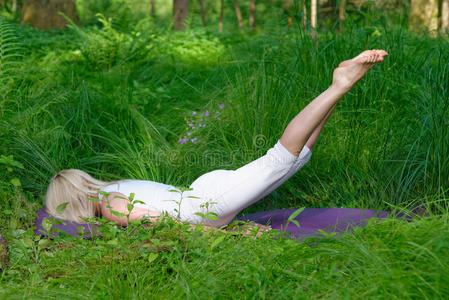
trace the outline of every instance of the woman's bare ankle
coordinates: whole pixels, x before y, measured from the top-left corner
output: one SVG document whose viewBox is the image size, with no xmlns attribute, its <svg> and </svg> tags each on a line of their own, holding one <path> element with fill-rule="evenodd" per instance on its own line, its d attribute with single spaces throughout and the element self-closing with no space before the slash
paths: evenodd
<svg viewBox="0 0 449 300">
<path fill-rule="evenodd" d="M 351 90 L 353 86 L 338 84 L 340 83 L 332 83 L 327 90 L 333 93 L 334 93 L 340 97 L 342 97 Z"/>
</svg>

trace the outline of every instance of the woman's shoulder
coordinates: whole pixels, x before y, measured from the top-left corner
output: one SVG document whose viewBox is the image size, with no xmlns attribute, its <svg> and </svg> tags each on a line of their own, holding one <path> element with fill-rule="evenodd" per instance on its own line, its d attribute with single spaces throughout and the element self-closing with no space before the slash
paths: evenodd
<svg viewBox="0 0 449 300">
<path fill-rule="evenodd" d="M 161 185 L 165 185 L 163 184 L 158 182 L 147 180 L 142 180 L 129 179 L 125 180 L 121 180 L 116 182 L 113 182 L 102 189 L 102 191 L 109 192 L 119 192 L 140 187 L 153 187 Z"/>
</svg>

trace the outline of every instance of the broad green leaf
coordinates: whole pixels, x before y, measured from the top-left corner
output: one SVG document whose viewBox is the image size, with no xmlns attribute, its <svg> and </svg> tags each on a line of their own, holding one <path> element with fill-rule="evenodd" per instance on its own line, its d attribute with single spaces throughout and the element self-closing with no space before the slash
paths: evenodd
<svg viewBox="0 0 449 300">
<path fill-rule="evenodd" d="M 79 225 L 80 226 L 76 226 L 77 230 L 77 234 L 80 236 L 83 236 L 85 232 L 85 228 L 83 226 Z"/>
<path fill-rule="evenodd" d="M 63 214 L 66 208 L 69 203 L 70 202 L 65 202 L 61 204 L 56 207 L 56 210 L 58 214 Z"/>
<path fill-rule="evenodd" d="M 210 247 L 212 249 L 214 248 L 223 241 L 226 237 L 226 235 L 221 235 L 223 236 L 220 236 L 215 239 L 214 240 L 211 244 Z"/>
<path fill-rule="evenodd" d="M 118 217 L 125 217 L 126 215 L 126 214 L 113 210 L 111 210 L 111 214 L 112 214 Z"/>
<path fill-rule="evenodd" d="M 207 216 L 207 219 L 210 220 L 220 220 L 220 218 L 215 216 Z"/>
<path fill-rule="evenodd" d="M 137 204 L 146 204 L 146 203 L 140 200 L 134 200 L 133 203 L 135 204 L 139 203 Z"/>
<path fill-rule="evenodd" d="M 128 200 L 128 198 L 122 196 L 114 195 L 113 199 L 119 199 Z"/>
<path fill-rule="evenodd" d="M 127 210 L 130 212 L 133 210 L 134 206 L 132 203 L 128 203 L 130 204 L 127 204 Z"/>
<path fill-rule="evenodd" d="M 293 219 L 293 220 L 290 221 L 293 223 L 298 227 L 300 227 L 300 225 L 298 221 Z"/>
<path fill-rule="evenodd" d="M 52 228 L 52 222 L 46 217 L 45 217 L 42 222 L 41 225 L 45 232 L 45 233 L 49 233 Z"/>
<path fill-rule="evenodd" d="M 118 240 L 119 239 L 115 238 L 110 240 L 106 243 L 109 245 L 117 246 L 118 244 Z"/>
<path fill-rule="evenodd" d="M 21 185 L 21 183 L 19 179 L 18 178 L 14 178 L 10 180 L 10 182 L 13 186 L 18 187 L 22 186 Z"/>
<path fill-rule="evenodd" d="M 104 191 L 98 191 L 98 193 L 106 198 L 110 197 L 109 196 L 109 193 L 108 193 Z"/>
<path fill-rule="evenodd" d="M 39 248 L 41 248 L 41 249 L 46 247 L 46 246 L 50 244 L 50 240 L 43 238 L 45 239 L 40 239 L 38 243 Z"/>
<path fill-rule="evenodd" d="M 305 208 L 306 207 L 303 207 L 298 209 L 289 216 L 288 220 L 292 220 L 296 218 Z"/>
<path fill-rule="evenodd" d="M 87 199 L 94 202 L 101 202 L 102 200 L 98 198 L 94 198 L 90 197 Z"/>
<path fill-rule="evenodd" d="M 24 238 L 20 240 L 26 248 L 31 248 L 35 245 L 34 244 L 33 240 L 29 237 L 24 237 Z"/>
<path fill-rule="evenodd" d="M 153 252 L 149 254 L 148 258 L 148 262 L 150 263 L 152 262 L 159 256 L 158 253 Z"/>
<path fill-rule="evenodd" d="M 200 197 L 192 196 L 187 196 L 187 198 L 200 199 Z"/>
<path fill-rule="evenodd" d="M 321 229 L 317 230 L 323 235 L 326 237 L 330 237 L 334 235 L 336 233 L 328 233 L 325 231 Z"/>
<path fill-rule="evenodd" d="M 129 201 L 132 202 L 133 202 L 134 196 L 135 198 L 135 193 L 131 193 L 129 197 Z"/>
</svg>

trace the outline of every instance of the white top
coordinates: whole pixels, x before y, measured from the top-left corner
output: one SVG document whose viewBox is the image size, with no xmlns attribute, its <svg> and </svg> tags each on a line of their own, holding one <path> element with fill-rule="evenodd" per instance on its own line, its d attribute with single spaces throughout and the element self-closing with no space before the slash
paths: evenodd
<svg viewBox="0 0 449 300">
<path fill-rule="evenodd" d="M 311 155 L 310 149 L 305 145 L 299 156 L 292 155 L 279 141 L 276 145 L 267 151 L 265 155 L 235 170 L 215 170 L 202 175 L 190 185 L 191 191 L 187 191 L 182 194 L 182 201 L 180 194 L 174 186 L 152 181 L 140 180 L 127 180 L 104 187 L 103 192 L 119 192 L 129 197 L 131 193 L 135 194 L 134 199 L 140 200 L 146 204 L 136 203 L 135 206 L 144 208 L 157 212 L 165 212 L 184 221 L 196 224 L 203 222 L 203 215 L 209 212 L 215 213 L 220 219 L 219 221 L 208 220 L 208 224 L 219 226 L 226 224 L 240 211 L 270 193 L 294 174 L 307 163 Z"/>
<path fill-rule="evenodd" d="M 165 211 L 173 215 L 173 209 L 177 207 L 176 201 L 180 198 L 179 194 L 175 192 L 170 192 L 170 190 L 177 190 L 171 185 L 169 185 L 152 181 L 140 180 L 126 180 L 121 182 L 104 187 L 102 190 L 108 193 L 113 192 L 119 192 L 129 197 L 131 193 L 134 193 L 134 200 L 139 200 L 144 202 L 146 204 L 136 203 L 135 206 L 145 208 L 154 211 L 161 212 Z"/>
</svg>

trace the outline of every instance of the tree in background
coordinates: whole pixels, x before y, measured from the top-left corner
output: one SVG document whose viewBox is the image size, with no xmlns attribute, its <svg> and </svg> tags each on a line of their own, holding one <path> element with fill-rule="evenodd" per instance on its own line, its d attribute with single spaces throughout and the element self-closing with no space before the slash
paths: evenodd
<svg viewBox="0 0 449 300">
<path fill-rule="evenodd" d="M 236 15 L 238 22 L 240 28 L 243 28 L 244 24 L 243 26 L 243 20 L 239 4 L 238 0 L 233 0 L 234 5 L 235 9 Z"/>
<path fill-rule="evenodd" d="M 224 7 L 224 0 L 220 0 L 220 5 L 219 22 L 219 32 L 222 32 L 223 30 L 223 23 Z"/>
<path fill-rule="evenodd" d="M 342 31 L 343 25 L 344 19 L 345 21 L 346 4 L 346 0 L 340 0 L 339 9 L 339 25 L 340 31 Z"/>
<path fill-rule="evenodd" d="M 444 32 L 449 29 L 449 0 L 439 0 L 438 7 L 438 29 L 443 32 Z"/>
<path fill-rule="evenodd" d="M 410 28 L 416 31 L 424 27 L 426 29 L 431 32 L 435 33 L 449 29 L 449 0 L 412 0 L 411 4 L 409 20 L 410 24 Z"/>
<path fill-rule="evenodd" d="M 412 0 L 411 5 L 409 19 L 411 29 L 417 30 L 424 27 L 430 31 L 435 32 L 438 28 L 438 22 L 437 18 L 438 12 L 437 0 Z"/>
<path fill-rule="evenodd" d="M 255 11 L 256 9 L 255 0 L 250 0 L 249 9 L 249 27 L 252 29 L 254 29 L 255 21 Z"/>
<path fill-rule="evenodd" d="M 184 23 L 185 19 L 187 16 L 189 5 L 189 0 L 174 0 L 173 5 L 174 26 L 175 31 L 176 30 L 183 30 L 185 29 L 185 25 Z"/>
<path fill-rule="evenodd" d="M 442 7 L 441 5 L 442 11 L 441 15 L 442 21 L 442 25 L 441 29 L 445 31 L 449 30 L 449 0 L 443 0 Z"/>
<path fill-rule="evenodd" d="M 151 13 L 150 11 L 151 16 L 155 16 L 156 15 L 156 11 L 155 0 L 151 0 Z"/>
<path fill-rule="evenodd" d="M 0 5 L 6 9 L 7 10 L 9 10 L 15 14 L 17 12 L 18 6 L 18 0 L 0 0 Z"/>
<path fill-rule="evenodd" d="M 48 29 L 55 28 L 60 29 L 65 27 L 68 22 L 60 13 L 64 14 L 75 23 L 80 24 L 74 0 L 23 0 L 21 23 L 30 23 L 33 27 L 41 29 Z"/>
<path fill-rule="evenodd" d="M 202 23 L 204 27 L 207 25 L 206 18 L 206 14 L 205 9 L 204 0 L 199 0 L 200 4 L 200 12 Z"/>
<path fill-rule="evenodd" d="M 317 24 L 317 7 L 318 5 L 317 0 L 311 0 L 311 27 L 315 30 L 316 30 Z"/>
</svg>

